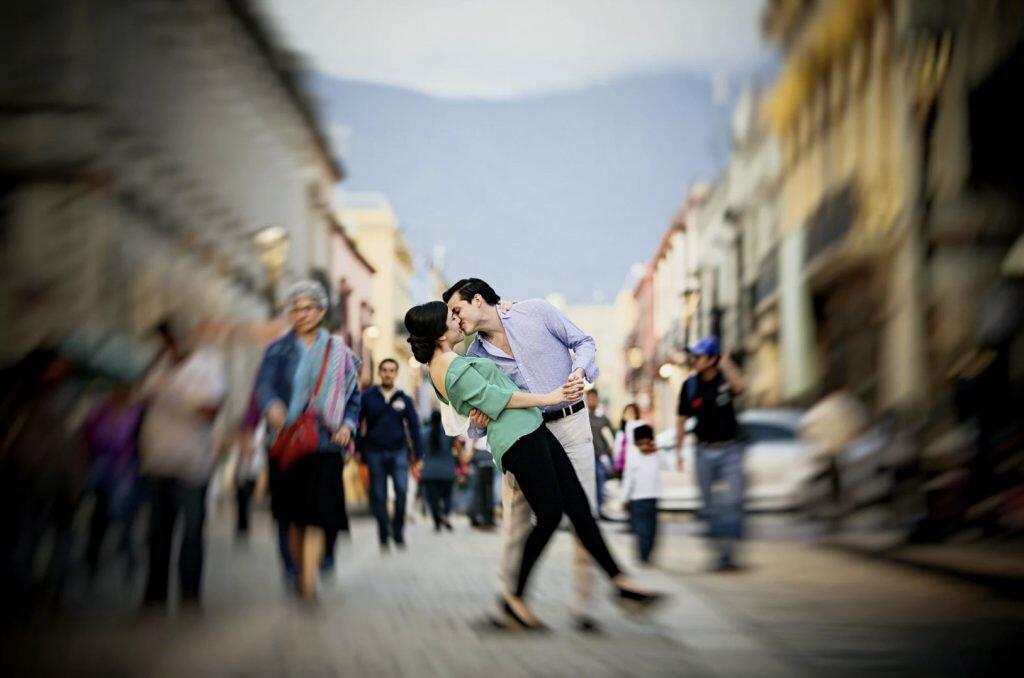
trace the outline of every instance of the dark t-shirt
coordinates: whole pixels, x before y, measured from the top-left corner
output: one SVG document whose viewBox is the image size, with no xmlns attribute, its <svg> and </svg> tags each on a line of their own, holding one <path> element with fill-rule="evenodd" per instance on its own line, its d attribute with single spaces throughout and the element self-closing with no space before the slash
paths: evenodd
<svg viewBox="0 0 1024 678">
<path fill-rule="evenodd" d="M 719 442 L 736 438 L 738 430 L 731 388 L 723 375 L 719 373 L 711 381 L 704 381 L 696 374 L 685 381 L 682 387 L 679 399 L 678 415 L 696 418 L 695 435 L 700 442 Z M 696 381 L 696 388 L 690 383 Z"/>
<path fill-rule="evenodd" d="M 603 429 L 607 428 L 613 432 L 610 422 L 605 415 L 597 416 L 590 412 L 589 417 L 595 453 L 595 457 L 599 459 L 602 456 L 610 455 L 610 449 L 607 441 L 601 433 Z"/>
</svg>

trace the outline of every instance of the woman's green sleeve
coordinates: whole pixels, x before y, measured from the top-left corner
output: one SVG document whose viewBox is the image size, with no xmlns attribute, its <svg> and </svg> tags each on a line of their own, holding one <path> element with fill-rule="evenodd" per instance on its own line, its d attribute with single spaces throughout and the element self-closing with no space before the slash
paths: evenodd
<svg viewBox="0 0 1024 678">
<path fill-rule="evenodd" d="M 449 398 L 456 410 L 461 411 L 476 408 L 493 420 L 498 418 L 507 405 L 516 389 L 496 385 L 487 381 L 485 377 L 472 366 L 468 366 L 448 387 Z"/>
</svg>

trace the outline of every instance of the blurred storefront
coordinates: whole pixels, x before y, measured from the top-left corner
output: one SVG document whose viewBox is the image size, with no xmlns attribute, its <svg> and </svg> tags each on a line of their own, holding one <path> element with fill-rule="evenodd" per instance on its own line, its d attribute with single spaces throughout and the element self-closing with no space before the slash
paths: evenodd
<svg viewBox="0 0 1024 678">
<path fill-rule="evenodd" d="M 784 322 L 782 360 L 783 400 L 799 402 L 846 385 L 871 408 L 913 404 L 923 388 L 923 363 L 909 347 L 921 348 L 918 299 L 904 283 L 919 246 L 908 225 L 902 166 L 905 156 L 901 140 L 906 117 L 901 108 L 895 28 L 889 3 L 836 1 L 816 3 L 771 2 L 765 16 L 766 34 L 785 48 L 786 61 L 779 79 L 765 104 L 765 113 L 781 142 L 783 165 L 780 193 L 780 216 L 786 254 L 782 260 Z"/>
<path fill-rule="evenodd" d="M 654 330 L 654 268 L 648 263 L 632 291 L 635 322 L 625 341 L 625 361 L 627 368 L 625 379 L 626 387 L 641 411 L 642 416 L 653 421 L 657 414 L 654 399 L 654 388 L 657 377 L 658 366 L 654 358 L 657 352 L 657 340 Z"/>
<path fill-rule="evenodd" d="M 407 341 L 408 335 L 404 326 L 404 315 L 411 306 L 410 281 L 415 270 L 412 255 L 402 233 L 398 219 L 385 195 L 378 193 L 347 193 L 338 217 L 344 226 L 352 229 L 353 237 L 360 251 L 375 271 L 373 289 L 373 324 L 364 330 L 373 371 L 384 358 L 393 358 L 399 362 L 398 386 L 408 393 L 416 393 L 421 379 L 421 371 L 418 365 L 413 365 L 411 349 Z"/>
<path fill-rule="evenodd" d="M 342 335 L 347 343 L 362 359 L 364 367 L 361 380 L 364 387 L 372 377 L 370 370 L 372 358 L 366 332 L 373 324 L 373 297 L 375 269 L 360 252 L 351 236 L 342 224 L 332 217 L 330 280 L 336 294 L 330 322 Z"/>
<path fill-rule="evenodd" d="M 687 323 L 686 306 L 688 302 L 686 292 L 690 278 L 686 259 L 687 250 L 686 209 L 685 204 L 663 235 L 651 263 L 652 273 L 652 320 L 655 350 L 651 358 L 656 375 L 652 387 L 654 422 L 658 430 L 673 426 L 675 419 L 675 403 L 685 375 L 683 364 L 686 343 Z"/>
<path fill-rule="evenodd" d="M 783 257 L 783 290 L 798 326 L 783 334 L 783 398 L 795 400 L 847 386 L 874 411 L 921 411 L 940 400 L 951 363 L 973 343 L 984 291 L 999 282 L 999 266 L 1024 224 L 1020 201 L 1021 173 L 1012 146 L 1019 145 L 1019 116 L 1007 109 L 1006 96 L 1021 71 L 1022 7 L 1012 2 L 981 3 L 835 0 L 826 2 L 769 2 L 764 17 L 766 34 L 783 48 L 787 57 L 780 77 L 765 105 L 765 114 L 782 143 L 781 220 L 791 257 Z"/>
<path fill-rule="evenodd" d="M 330 213 L 325 199 L 342 176 L 294 68 L 261 16 L 247 2 L 228 0 L 221 2 L 69 3 L 8 2 L 10 19 L 2 28 L 10 77 L 3 78 L 0 165 L 4 243 L 0 258 L 5 274 L 0 282 L 2 360 L 15 360 L 31 348 L 89 335 L 97 343 L 84 354 L 100 355 L 99 346 L 111 336 L 130 345 L 144 343 L 157 321 L 172 313 L 191 323 L 209 317 L 247 321 L 264 320 L 280 300 L 280 290 L 289 280 L 328 264 L 316 259 L 330 231 Z M 236 374 L 248 373 L 254 366 L 247 363 Z"/>
<path fill-rule="evenodd" d="M 941 535 L 973 522 L 988 529 L 1008 525 L 1024 484 L 1014 460 L 1022 445 L 1020 415 L 1024 382 L 1024 281 L 1012 266 L 1012 248 L 1024 231 L 1024 174 L 1021 170 L 1021 107 L 1015 94 L 1024 66 L 1024 6 L 1015 2 L 970 3 L 916 0 L 831 0 L 816 2 L 775 0 L 766 4 L 764 31 L 786 53 L 782 71 L 763 109 L 782 146 L 780 280 L 782 397 L 787 403 L 808 403 L 841 389 L 865 405 L 875 421 L 897 422 L 894 431 L 912 434 L 917 455 L 908 469 L 886 468 L 885 473 L 920 480 L 920 534 Z"/>
<path fill-rule="evenodd" d="M 625 386 L 626 366 L 623 358 L 627 336 L 632 328 L 630 295 L 620 294 L 613 304 L 593 304 L 565 306 L 562 310 L 570 320 L 594 338 L 597 346 L 596 362 L 601 374 L 594 386 L 598 390 L 601 402 L 605 405 L 609 419 L 616 422 L 628 398 Z"/>
</svg>

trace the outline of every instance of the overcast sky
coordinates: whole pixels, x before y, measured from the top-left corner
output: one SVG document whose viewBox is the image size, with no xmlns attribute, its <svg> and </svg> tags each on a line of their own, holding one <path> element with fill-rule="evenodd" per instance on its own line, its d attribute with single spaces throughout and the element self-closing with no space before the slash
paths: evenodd
<svg viewBox="0 0 1024 678">
<path fill-rule="evenodd" d="M 268 6 L 288 41 L 310 56 L 317 69 L 336 78 L 396 86 L 444 98 L 506 99 L 579 88 L 625 76 L 688 69 L 706 72 L 734 72 L 746 70 L 764 58 L 764 48 L 759 38 L 758 19 L 763 0 L 269 0 Z"/>
</svg>

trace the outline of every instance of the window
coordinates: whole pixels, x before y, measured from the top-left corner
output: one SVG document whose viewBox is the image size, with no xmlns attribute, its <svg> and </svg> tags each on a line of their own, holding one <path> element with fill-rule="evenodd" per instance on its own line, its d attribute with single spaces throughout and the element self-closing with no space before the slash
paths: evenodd
<svg viewBox="0 0 1024 678">
<path fill-rule="evenodd" d="M 747 423 L 741 422 L 739 426 L 742 437 L 751 443 L 776 442 L 786 442 L 796 440 L 796 434 L 794 430 L 784 427 L 771 424 L 759 423 Z"/>
</svg>

